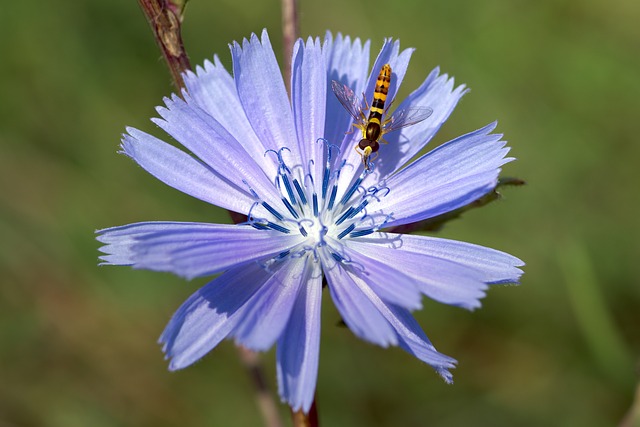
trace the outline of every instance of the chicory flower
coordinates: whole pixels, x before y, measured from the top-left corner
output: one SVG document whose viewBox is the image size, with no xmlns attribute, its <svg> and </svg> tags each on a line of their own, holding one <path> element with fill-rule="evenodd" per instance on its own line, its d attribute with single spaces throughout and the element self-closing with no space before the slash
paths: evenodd
<svg viewBox="0 0 640 427">
<path fill-rule="evenodd" d="M 456 360 L 437 351 L 409 312 L 421 308 L 422 295 L 443 303 L 474 310 L 490 284 L 518 282 L 522 262 L 511 255 L 476 245 L 438 238 L 390 233 L 383 229 L 427 219 L 464 206 L 494 189 L 502 165 L 512 160 L 493 124 L 454 139 L 403 167 L 433 137 L 466 91 L 436 69 L 397 108 L 429 107 L 433 112 L 426 120 L 388 134 L 372 168 L 366 168 L 354 148 L 360 138 L 359 132 L 348 133 L 353 121 L 330 90 L 332 79 L 350 87 L 356 93 L 372 94 L 379 67 L 389 63 L 394 70 L 388 95 L 392 100 L 402 82 L 413 50 L 400 51 L 398 41 L 386 40 L 372 68 L 369 64 L 369 42 L 328 34 L 323 43 L 318 39 L 298 40 L 293 53 L 291 91 L 289 99 L 266 31 L 231 47 L 233 71 L 228 73 L 217 58 L 185 76 L 186 88 L 181 95 L 165 99 L 154 122 L 184 148 L 178 148 L 140 130 L 127 128 L 121 151 L 162 182 L 201 200 L 247 216 L 247 221 L 238 225 L 174 222 L 144 222 L 99 230 L 97 239 L 104 244 L 102 264 L 171 272 L 188 279 L 220 274 L 189 298 L 174 315 L 160 338 L 172 370 L 185 368 L 201 358 L 227 337 L 256 352 L 277 346 L 277 373 L 280 395 L 293 409 L 308 412 L 314 397 L 319 359 L 321 294 L 324 282 L 345 323 L 358 337 L 381 346 L 398 346 L 431 366 L 449 383 Z"/>
</svg>

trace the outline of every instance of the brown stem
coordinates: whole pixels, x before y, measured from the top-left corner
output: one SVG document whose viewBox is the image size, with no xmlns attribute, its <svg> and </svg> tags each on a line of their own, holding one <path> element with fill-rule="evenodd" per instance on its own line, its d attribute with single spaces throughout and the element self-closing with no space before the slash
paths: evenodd
<svg viewBox="0 0 640 427">
<path fill-rule="evenodd" d="M 150 25 L 156 41 L 170 70 L 176 88 L 180 89 L 184 87 L 184 82 L 182 78 L 182 73 L 191 69 L 190 63 L 182 42 L 181 31 L 181 23 L 182 19 L 181 10 L 173 3 L 168 0 L 138 0 L 145 16 Z"/>
<path fill-rule="evenodd" d="M 283 36 L 284 64 L 284 68 L 283 72 L 285 84 L 288 92 L 290 93 L 292 59 L 293 47 L 298 37 L 299 31 L 299 24 L 297 10 L 297 0 L 282 0 L 282 14 Z"/>
<path fill-rule="evenodd" d="M 291 410 L 293 425 L 293 427 L 319 427 L 318 415 L 317 410 L 315 396 L 314 400 L 308 414 L 306 414 L 301 410 L 295 412 Z"/>
</svg>

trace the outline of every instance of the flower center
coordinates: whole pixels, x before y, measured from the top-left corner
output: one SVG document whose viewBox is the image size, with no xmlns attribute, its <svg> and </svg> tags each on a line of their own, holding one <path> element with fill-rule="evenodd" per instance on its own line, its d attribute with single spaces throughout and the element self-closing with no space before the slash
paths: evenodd
<svg viewBox="0 0 640 427">
<path fill-rule="evenodd" d="M 366 188 L 361 184 L 371 172 L 358 163 L 357 167 L 363 169 L 360 175 L 350 180 L 339 180 L 346 161 L 333 162 L 332 153 L 337 147 L 327 144 L 326 140 L 320 139 L 324 146 L 326 162 L 322 175 L 322 182 L 315 182 L 309 169 L 303 172 L 304 168 L 300 164 L 290 168 L 283 159 L 283 153 L 289 149 L 283 148 L 276 152 L 270 149 L 267 153 L 276 155 L 279 163 L 278 172 L 274 182 L 280 193 L 280 200 L 263 200 L 251 189 L 257 200 L 248 216 L 248 223 L 256 229 L 274 230 L 284 234 L 300 234 L 303 238 L 297 246 L 277 256 L 278 261 L 294 254 L 300 256 L 311 251 L 317 260 L 317 251 L 321 248 L 327 248 L 334 259 L 344 260 L 340 254 L 341 240 L 368 235 L 383 227 L 392 216 L 379 212 L 372 212 L 372 206 L 389 192 L 389 188 L 374 186 Z M 340 184 L 347 190 L 341 192 Z"/>
</svg>

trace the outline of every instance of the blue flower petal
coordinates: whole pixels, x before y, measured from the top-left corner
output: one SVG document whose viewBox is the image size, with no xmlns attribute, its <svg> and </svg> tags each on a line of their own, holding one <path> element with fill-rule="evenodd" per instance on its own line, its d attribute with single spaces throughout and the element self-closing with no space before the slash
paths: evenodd
<svg viewBox="0 0 640 427">
<path fill-rule="evenodd" d="M 501 140 L 502 134 L 489 134 L 495 127 L 495 123 L 455 139 L 428 153 L 401 171 L 387 179 L 384 185 L 392 190 L 375 207 L 394 217 L 385 226 L 399 225 L 418 221 L 452 211 L 473 201 L 495 188 L 501 165 L 514 159 L 505 157 L 509 149 L 505 147 L 505 142 Z"/>
<path fill-rule="evenodd" d="M 334 94 L 331 88 L 331 81 L 335 80 L 351 88 L 355 94 L 363 93 L 369 74 L 369 52 L 370 42 L 366 41 L 363 45 L 358 37 L 352 42 L 349 36 L 344 37 L 339 33 L 334 39 L 329 31 L 327 32 L 323 49 L 327 63 L 327 93 L 326 98 L 327 104 L 324 137 L 332 144 L 340 146 L 345 138 L 345 133 L 353 130 L 351 117 L 346 112 Z"/>
<path fill-rule="evenodd" d="M 381 262 L 379 254 L 373 252 L 381 247 L 367 244 L 357 244 L 358 239 L 348 239 L 344 241 L 343 255 L 354 268 L 353 273 L 358 275 L 374 292 L 387 302 L 399 305 L 408 309 L 413 310 L 422 308 L 421 301 L 421 292 L 414 277 L 406 274 L 403 269 L 405 260 L 398 257 L 405 254 L 387 252 L 390 257 Z"/>
<path fill-rule="evenodd" d="M 326 150 L 322 144 L 315 141 L 324 136 L 326 95 L 327 96 L 325 59 L 324 59 L 319 39 L 309 39 L 305 45 L 300 39 L 294 47 L 292 66 L 292 106 L 299 147 L 303 159 L 302 166 L 310 168 L 312 178 L 314 183 L 320 183 L 325 164 L 324 154 Z"/>
<path fill-rule="evenodd" d="M 184 152 L 148 134 L 133 128 L 127 128 L 128 135 L 123 135 L 122 144 L 122 152 L 130 157 L 149 173 L 164 183 L 189 195 L 207 202 L 236 212 L 248 213 L 254 201 L 248 192 L 233 185 L 206 165 Z"/>
<path fill-rule="evenodd" d="M 235 82 L 233 78 L 221 63 L 218 57 L 214 55 L 214 62 L 205 61 L 204 67 L 197 66 L 196 73 L 189 71 L 184 76 L 186 88 L 192 102 L 210 115 L 228 131 L 236 141 L 241 141 L 245 150 L 262 168 L 267 176 L 275 176 L 277 163 L 271 158 L 265 158 L 264 153 L 269 149 L 277 149 L 278 147 L 266 145 L 256 134 L 248 120 L 238 96 Z"/>
<path fill-rule="evenodd" d="M 164 120 L 154 119 L 155 123 L 219 174 L 240 188 L 249 186 L 263 197 L 277 199 L 279 195 L 272 182 L 272 177 L 267 177 L 262 168 L 247 152 L 243 146 L 219 123 L 203 110 L 194 105 L 193 101 L 187 96 L 185 101 L 175 95 L 172 99 L 165 98 L 166 107 L 157 109 Z M 261 160 L 265 162 L 264 155 Z"/>
<path fill-rule="evenodd" d="M 308 268 L 308 278 L 305 286 L 301 287 L 287 326 L 277 344 L 277 373 L 280 397 L 289 404 L 293 411 L 301 410 L 308 412 L 313 402 L 318 370 L 320 335 L 320 317 L 322 282 L 322 274 L 318 263 L 313 262 L 312 268 Z"/>
<path fill-rule="evenodd" d="M 324 269 L 332 299 L 341 316 L 345 323 L 355 335 L 364 340 L 384 347 L 397 344 L 397 336 L 386 320 L 371 302 L 367 295 L 360 288 L 368 289 L 366 285 L 361 284 L 362 280 L 358 274 L 352 274 L 337 264 L 331 264 L 329 260 L 323 260 Z"/>
<path fill-rule="evenodd" d="M 452 260 L 426 254 L 422 252 L 411 252 L 403 249 L 403 235 L 386 235 L 381 233 L 363 241 L 355 239 L 345 242 L 347 246 L 365 254 L 370 258 L 370 264 L 377 265 L 377 270 L 386 270 L 389 277 L 397 276 L 412 283 L 423 293 L 430 298 L 442 303 L 458 306 L 469 309 L 478 308 L 488 286 L 482 279 L 486 276 L 483 272 Z M 380 283 L 390 288 L 390 280 L 378 273 Z M 375 274 L 371 274 L 372 280 L 376 280 Z M 406 305 L 398 304 L 409 309 L 413 308 Z M 383 299 L 383 294 L 377 292 Z"/>
<path fill-rule="evenodd" d="M 469 243 L 439 238 L 409 234 L 399 235 L 388 233 L 380 233 L 379 236 L 383 238 L 377 242 L 374 234 L 367 242 L 376 245 L 369 250 L 376 252 L 380 243 L 387 245 L 399 238 L 402 242 L 398 249 L 403 252 L 412 252 L 435 258 L 447 260 L 474 270 L 477 279 L 489 284 L 503 284 L 507 283 L 518 284 L 520 277 L 523 273 L 519 267 L 524 266 L 524 262 L 516 257 L 501 251 Z"/>
<path fill-rule="evenodd" d="M 251 265 L 232 268 L 193 294 L 178 310 L 172 318 L 159 339 L 167 358 L 171 359 L 169 369 L 175 370 L 184 368 L 194 363 L 210 351 L 234 329 L 242 321 L 247 307 L 246 303 L 257 290 L 271 277 L 272 273 L 258 265 Z"/>
<path fill-rule="evenodd" d="M 234 42 L 231 46 L 231 51 L 233 62 L 233 73 L 236 83 L 239 97 L 249 121 L 255 132 L 259 134 L 265 146 L 270 147 L 275 150 L 285 146 L 289 148 L 292 159 L 290 163 L 294 165 L 301 164 L 301 157 L 296 142 L 296 137 L 290 103 L 286 92 L 281 73 L 266 30 L 262 32 L 261 41 L 254 33 L 249 40 L 244 40 L 242 46 Z"/>
<path fill-rule="evenodd" d="M 232 333 L 238 343 L 254 351 L 267 351 L 281 335 L 289 319 L 301 286 L 307 286 L 308 272 L 306 268 L 310 268 L 308 258 L 304 257 L 290 260 L 282 265 L 253 296 L 247 303 L 247 308 L 243 313 L 243 320 Z"/>
<path fill-rule="evenodd" d="M 287 235 L 271 230 L 258 230 L 250 226 L 197 223 L 163 222 L 145 222 L 99 230 L 97 239 L 106 245 L 99 249 L 106 254 L 100 257 L 103 261 L 102 265 L 128 265 L 134 268 L 170 272 L 189 279 L 201 276 L 214 274 L 234 266 L 272 257 L 288 250 L 303 240 L 299 235 Z"/>
<path fill-rule="evenodd" d="M 426 363 L 430 364 L 447 382 L 452 382 L 452 377 L 448 370 L 455 367 L 456 360 L 438 352 L 428 339 L 413 317 L 408 311 L 393 304 L 387 303 L 362 280 L 358 280 L 358 275 L 350 274 L 353 287 L 359 290 L 371 304 L 366 305 L 359 299 L 354 301 L 358 307 L 351 307 L 362 310 L 362 319 L 355 316 L 350 320 L 354 320 L 359 328 L 353 331 L 359 334 L 363 330 L 367 337 L 374 332 L 375 328 L 384 325 L 385 335 L 389 335 L 392 331 L 396 336 L 395 340 L 388 342 L 392 344 L 396 343 L 403 349 Z M 360 295 L 353 289 L 348 289 L 350 298 Z M 341 277 L 338 281 L 333 280 L 334 284 L 344 285 Z M 366 324 L 370 319 L 374 319 L 376 323 Z M 358 311 L 348 311 L 355 315 Z M 381 321 L 382 316 L 386 322 Z M 374 315 L 375 310 L 379 313 Z"/>
</svg>

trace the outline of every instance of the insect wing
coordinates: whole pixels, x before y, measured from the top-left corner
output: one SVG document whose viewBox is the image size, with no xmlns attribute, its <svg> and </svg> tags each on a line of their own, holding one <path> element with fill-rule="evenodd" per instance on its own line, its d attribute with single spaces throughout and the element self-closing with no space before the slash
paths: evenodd
<svg viewBox="0 0 640 427">
<path fill-rule="evenodd" d="M 424 107 L 413 107 L 395 111 L 390 118 L 386 119 L 383 125 L 383 131 L 386 133 L 418 123 L 430 117 L 433 112 L 432 108 Z"/>
<path fill-rule="evenodd" d="M 364 115 L 361 107 L 360 102 L 353 92 L 349 87 L 338 82 L 332 79 L 331 85 L 334 93 L 339 101 L 343 106 L 346 109 L 356 122 L 362 122 Z"/>
</svg>

